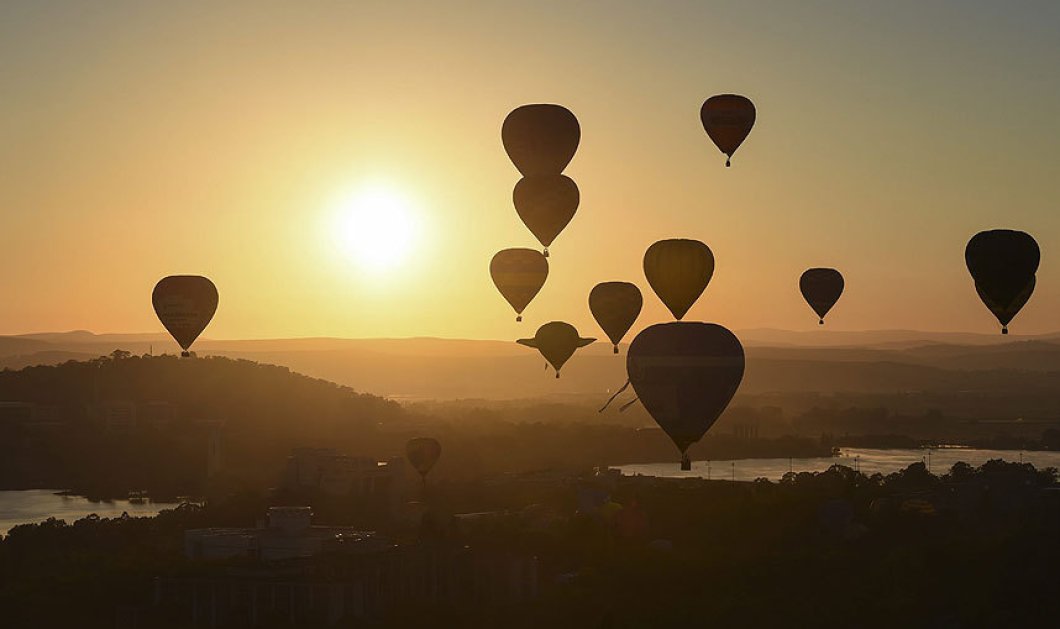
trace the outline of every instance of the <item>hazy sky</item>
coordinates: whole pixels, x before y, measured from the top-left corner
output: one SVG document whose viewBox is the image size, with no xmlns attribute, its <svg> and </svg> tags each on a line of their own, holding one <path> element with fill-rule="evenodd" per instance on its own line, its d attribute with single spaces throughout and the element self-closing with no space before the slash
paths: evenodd
<svg viewBox="0 0 1060 629">
<path fill-rule="evenodd" d="M 573 321 L 585 334 L 600 335 L 587 310 L 587 292 L 599 280 L 634 280 L 647 294 L 641 325 L 669 318 L 644 281 L 640 259 L 651 241 L 676 236 L 703 239 L 718 259 L 714 280 L 688 316 L 734 327 L 816 328 L 816 319 L 797 292 L 798 275 L 809 266 L 836 266 L 847 278 L 847 292 L 828 320 L 835 329 L 904 328 L 992 332 L 998 325 L 978 300 L 963 262 L 964 244 L 978 230 L 1000 227 L 1028 230 L 1044 251 L 1035 296 L 1012 324 L 1016 334 L 1060 329 L 1060 2 L 849 2 L 545 2 L 64 2 L 0 1 L 0 334 L 50 330 L 161 331 L 149 304 L 152 286 L 164 274 L 193 273 L 211 276 L 221 292 L 220 309 L 205 335 L 220 338 L 284 336 L 433 336 L 514 338 L 553 318 Z M 564 103 L 580 118 L 583 143 L 567 172 L 582 189 L 580 212 L 553 246 L 551 276 L 521 325 L 492 286 L 486 267 L 495 250 L 537 244 L 512 208 L 511 191 L 519 176 L 499 142 L 501 121 L 512 108 L 531 101 Z M 414 252 L 395 269 L 372 271 L 335 250 L 335 198 L 365 186 L 388 187 L 411 203 L 419 234 Z M 705 97 L 726 92 L 746 94 L 758 105 L 758 123 L 729 168 L 702 130 L 697 113 Z"/>
</svg>

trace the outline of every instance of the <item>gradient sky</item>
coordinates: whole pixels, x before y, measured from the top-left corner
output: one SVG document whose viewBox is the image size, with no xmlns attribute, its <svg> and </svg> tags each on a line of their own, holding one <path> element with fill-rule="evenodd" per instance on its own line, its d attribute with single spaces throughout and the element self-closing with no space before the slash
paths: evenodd
<svg viewBox="0 0 1060 629">
<path fill-rule="evenodd" d="M 898 328 L 994 332 L 997 323 L 979 302 L 963 262 L 963 246 L 976 231 L 999 227 L 1028 230 L 1044 250 L 1035 296 L 1013 323 L 1014 333 L 1053 332 L 1060 323 L 1060 2 L 788 2 L 399 2 L 63 2 L 8 0 L 0 3 L 0 307 L 0 334 L 73 329 L 121 332 L 162 330 L 149 306 L 152 286 L 163 275 L 192 272 L 212 277 L 221 292 L 220 309 L 205 336 L 220 338 L 295 336 L 420 336 L 514 338 L 553 318 L 571 321 L 587 334 L 600 335 L 587 310 L 587 292 L 599 280 L 634 280 L 647 294 L 640 325 L 669 318 L 642 278 L 641 257 L 649 243 L 664 237 L 698 237 L 714 250 L 718 271 L 689 317 L 741 328 L 815 329 L 816 319 L 797 292 L 798 275 L 809 266 L 833 266 L 845 273 L 848 290 L 828 320 L 835 330 Z M 519 325 L 488 279 L 488 260 L 500 248 L 538 245 L 512 209 L 511 190 L 519 176 L 500 146 L 500 124 L 510 109 L 528 102 L 561 102 L 580 118 L 583 142 L 567 173 L 579 183 L 583 200 L 577 216 L 554 244 L 550 279 Z M 329 201 L 342 192 L 381 181 L 413 200 L 421 226 L 420 246 L 399 270 L 372 275 L 334 252 Z M 705 97 L 726 92 L 746 94 L 757 104 L 759 121 L 729 170 L 701 128 L 697 112 Z"/>
</svg>

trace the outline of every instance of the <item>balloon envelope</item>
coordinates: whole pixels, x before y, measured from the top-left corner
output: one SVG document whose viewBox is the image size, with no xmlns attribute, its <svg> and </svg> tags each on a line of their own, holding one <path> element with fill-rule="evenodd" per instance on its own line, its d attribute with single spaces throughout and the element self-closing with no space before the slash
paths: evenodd
<svg viewBox="0 0 1060 629">
<path fill-rule="evenodd" d="M 411 438 L 406 445 L 406 455 L 409 462 L 422 476 L 426 476 L 437 462 L 440 457 L 441 449 L 440 443 L 435 439 L 427 437 Z"/>
<path fill-rule="evenodd" d="M 823 325 L 825 316 L 838 300 L 844 289 L 844 279 L 839 271 L 829 268 L 811 268 L 803 273 L 799 282 L 800 290 L 805 300 L 819 317 L 819 322 Z"/>
<path fill-rule="evenodd" d="M 165 277 L 155 285 L 152 295 L 152 303 L 156 314 L 164 326 L 186 353 L 196 339 L 210 322 L 216 311 L 218 304 L 218 291 L 210 280 L 201 276 L 181 275 Z"/>
<path fill-rule="evenodd" d="M 649 247 L 644 256 L 644 272 L 650 286 L 671 312 L 676 319 L 680 320 L 700 296 L 708 284 L 714 272 L 715 262 L 714 257 L 709 247 L 700 241 L 683 239 L 671 239 L 656 242 Z"/>
<path fill-rule="evenodd" d="M 513 202 L 521 219 L 546 249 L 573 218 L 579 205 L 580 195 L 578 188 L 573 180 L 563 175 L 556 174 L 524 177 L 516 185 L 513 192 Z"/>
<path fill-rule="evenodd" d="M 739 340 L 727 329 L 719 325 L 699 322 L 672 322 L 650 326 L 640 332 L 631 343 L 627 356 L 627 370 L 630 382 L 645 408 L 683 454 L 690 445 L 698 441 L 715 422 L 734 396 L 744 373 L 744 352 Z"/>
<path fill-rule="evenodd" d="M 536 250 L 523 248 L 514 248 L 500 251 L 492 259 L 490 265 L 490 274 L 494 283 L 502 295 L 519 315 L 542 288 L 548 276 L 548 261 L 542 253 Z"/>
<path fill-rule="evenodd" d="M 589 297 L 589 303 L 590 309 L 595 319 L 613 344 L 615 353 L 618 353 L 618 344 L 636 320 L 642 310 L 643 300 L 640 290 L 633 284 L 626 282 L 604 282 L 596 285 L 591 291 Z"/>
<path fill-rule="evenodd" d="M 1007 333 L 1007 325 L 1029 299 L 1035 286 L 1035 275 L 1040 262 L 1040 249 L 1034 238 L 1025 232 L 1010 230 L 991 230 L 978 233 L 972 237 L 966 246 L 965 255 L 966 264 L 974 282 L 978 294 L 1003 327 L 1003 333 Z"/>
<path fill-rule="evenodd" d="M 756 118 L 756 110 L 752 102 L 747 97 L 731 94 L 715 95 L 706 100 L 702 106 L 700 114 L 703 127 L 710 138 L 722 152 L 730 159 L 753 128 Z M 731 164 L 727 159 L 726 166 Z"/>
<path fill-rule="evenodd" d="M 573 158 L 580 141 L 580 127 L 575 115 L 562 106 L 553 104 L 529 104 L 517 108 L 508 114 L 502 125 L 502 142 L 511 161 L 524 176 L 560 174 Z"/>
<path fill-rule="evenodd" d="M 575 327 L 565 322 L 552 321 L 543 325 L 537 330 L 534 338 L 528 339 L 518 339 L 518 343 L 538 350 L 555 369 L 557 378 L 562 367 L 578 348 L 583 347 L 595 341 L 593 338 L 581 338 Z"/>
<path fill-rule="evenodd" d="M 985 292 L 977 282 L 975 286 L 977 293 L 980 298 L 1003 327 L 1003 333 L 1007 333 L 1007 326 L 1030 298 L 1036 285 L 1036 277 L 1032 276 L 1026 286 L 1013 298 L 1004 302 L 999 302 Z"/>
</svg>

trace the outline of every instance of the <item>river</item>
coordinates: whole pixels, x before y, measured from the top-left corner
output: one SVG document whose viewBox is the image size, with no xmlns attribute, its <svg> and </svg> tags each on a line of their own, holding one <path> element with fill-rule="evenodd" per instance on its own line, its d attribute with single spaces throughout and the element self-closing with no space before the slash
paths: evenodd
<svg viewBox="0 0 1060 629">
<path fill-rule="evenodd" d="M 681 471 L 676 454 L 672 462 L 615 466 L 625 475 L 640 475 L 662 477 L 693 477 L 745 481 L 763 478 L 778 480 L 787 472 L 816 472 L 823 471 L 836 464 L 858 469 L 868 476 L 878 472 L 886 475 L 904 468 L 913 463 L 924 462 L 934 474 L 944 474 L 959 460 L 976 467 L 992 459 L 1031 463 L 1037 468 L 1052 467 L 1060 468 L 1060 452 L 1040 451 L 991 450 L 949 447 L 933 449 L 881 449 L 845 448 L 835 457 L 753 459 L 693 461 L 691 471 Z"/>
<path fill-rule="evenodd" d="M 69 524 L 88 515 L 96 514 L 103 518 L 120 517 L 124 511 L 131 516 L 152 516 L 164 509 L 175 507 L 177 503 L 162 503 L 152 502 L 134 503 L 127 500 L 119 500 L 94 502 L 80 496 L 57 495 L 56 490 L 23 490 L 21 491 L 0 491 L 0 535 L 6 535 L 11 528 L 20 524 L 40 522 L 52 517 L 64 520 Z"/>
</svg>

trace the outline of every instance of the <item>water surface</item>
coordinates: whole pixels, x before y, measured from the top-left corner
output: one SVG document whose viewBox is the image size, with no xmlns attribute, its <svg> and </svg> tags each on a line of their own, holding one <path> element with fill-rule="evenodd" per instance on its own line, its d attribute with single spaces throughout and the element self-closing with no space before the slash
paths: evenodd
<svg viewBox="0 0 1060 629">
<path fill-rule="evenodd" d="M 65 520 L 68 524 L 92 514 L 96 514 L 103 518 L 120 517 L 124 511 L 131 516 L 152 516 L 164 509 L 176 507 L 177 503 L 162 503 L 154 502 L 134 503 L 127 500 L 118 500 L 93 502 L 84 497 L 57 495 L 56 490 L 23 490 L 21 491 L 0 491 L 0 535 L 5 535 L 11 528 L 20 524 L 42 522 L 50 517 Z"/>
<path fill-rule="evenodd" d="M 882 449 L 844 448 L 838 457 L 752 459 L 693 461 L 691 471 L 680 471 L 677 456 L 672 462 L 615 466 L 625 475 L 640 475 L 664 477 L 694 477 L 748 481 L 763 478 L 778 480 L 788 472 L 821 472 L 836 464 L 858 469 L 867 475 L 877 473 L 890 474 L 917 462 L 925 462 L 934 474 L 944 474 L 959 460 L 976 467 L 992 459 L 1031 463 L 1037 468 L 1052 467 L 1060 468 L 1060 452 L 1040 451 L 990 450 L 966 448 L 912 449 Z"/>
</svg>

